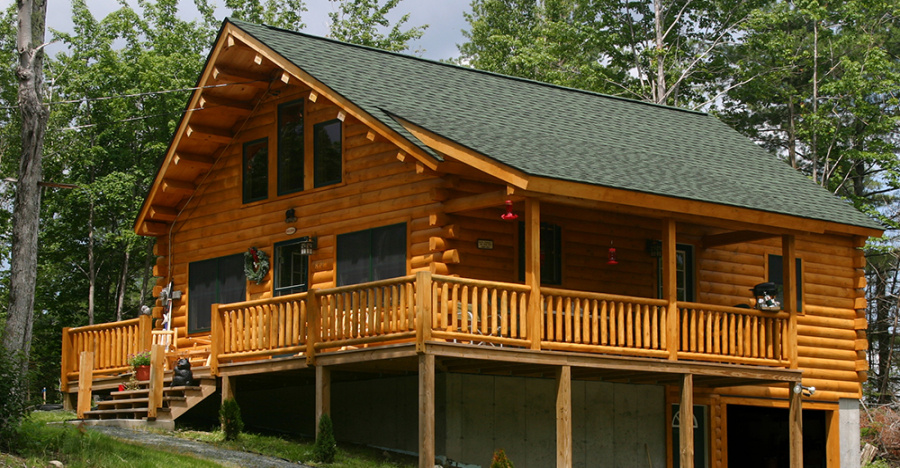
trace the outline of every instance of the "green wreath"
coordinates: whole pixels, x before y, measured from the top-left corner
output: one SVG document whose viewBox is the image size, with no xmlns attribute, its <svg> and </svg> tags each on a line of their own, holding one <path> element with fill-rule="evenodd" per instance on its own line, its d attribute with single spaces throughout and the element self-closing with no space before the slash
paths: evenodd
<svg viewBox="0 0 900 468">
<path fill-rule="evenodd" d="M 244 253 L 244 272 L 248 280 L 260 284 L 268 273 L 270 266 L 268 255 L 263 251 L 252 246 L 248 251 Z"/>
</svg>

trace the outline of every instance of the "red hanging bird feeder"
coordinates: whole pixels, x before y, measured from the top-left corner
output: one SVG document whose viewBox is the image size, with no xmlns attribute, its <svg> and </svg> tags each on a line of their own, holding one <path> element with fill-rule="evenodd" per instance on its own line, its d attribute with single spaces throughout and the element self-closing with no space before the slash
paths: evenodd
<svg viewBox="0 0 900 468">
<path fill-rule="evenodd" d="M 612 245 L 612 240 L 611 242 L 611 246 L 608 251 L 608 260 L 607 264 L 612 265 L 617 265 L 618 263 L 617 261 L 616 250 Z"/>
<path fill-rule="evenodd" d="M 517 219 L 518 215 L 513 212 L 513 203 L 510 199 L 505 201 L 506 209 L 506 213 L 500 216 L 503 220 L 512 221 Z"/>
</svg>

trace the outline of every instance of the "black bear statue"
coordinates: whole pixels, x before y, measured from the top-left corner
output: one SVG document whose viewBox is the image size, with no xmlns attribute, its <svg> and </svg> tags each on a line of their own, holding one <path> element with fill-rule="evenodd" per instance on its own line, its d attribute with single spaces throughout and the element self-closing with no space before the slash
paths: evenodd
<svg viewBox="0 0 900 468">
<path fill-rule="evenodd" d="M 179 386 L 193 386 L 193 378 L 190 361 L 188 359 L 182 358 L 177 361 L 174 371 L 174 374 L 171 385 L 174 387 Z"/>
</svg>

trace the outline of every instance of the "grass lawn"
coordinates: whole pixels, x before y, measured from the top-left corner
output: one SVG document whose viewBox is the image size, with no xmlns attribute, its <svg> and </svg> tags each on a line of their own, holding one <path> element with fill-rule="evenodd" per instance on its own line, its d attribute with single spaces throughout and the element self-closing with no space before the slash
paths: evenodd
<svg viewBox="0 0 900 468">
<path fill-rule="evenodd" d="M 191 468 L 220 467 L 216 463 L 158 449 L 134 445 L 63 422 L 75 418 L 72 412 L 34 412 L 23 425 L 21 442 L 17 446 L 16 457 L 0 453 L 0 468 L 11 467 L 47 467 L 50 460 L 58 460 L 68 468 L 117 468 L 121 467 L 152 468 L 163 466 L 167 468 Z M 412 468 L 417 466 L 417 458 L 354 445 L 339 445 L 336 462 L 328 465 L 318 465 L 312 462 L 313 441 L 247 433 L 242 434 L 237 441 L 225 441 L 223 433 L 216 431 L 180 430 L 165 434 L 211 444 L 219 447 L 267 455 L 314 466 L 350 468 Z"/>
</svg>

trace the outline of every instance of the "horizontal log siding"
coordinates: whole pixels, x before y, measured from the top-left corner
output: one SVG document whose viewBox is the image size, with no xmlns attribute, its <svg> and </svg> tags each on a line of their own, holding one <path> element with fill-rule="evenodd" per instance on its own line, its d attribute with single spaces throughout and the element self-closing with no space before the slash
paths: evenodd
<svg viewBox="0 0 900 468">
<path fill-rule="evenodd" d="M 857 321 L 865 315 L 855 307 L 865 304 L 857 299 L 862 297 L 864 288 L 862 251 L 855 249 L 852 238 L 828 235 L 811 235 L 796 238 L 797 255 L 802 261 L 803 284 L 802 313 L 798 318 L 798 365 L 804 372 L 804 385 L 817 387 L 816 399 L 835 400 L 842 397 L 857 398 L 861 395 L 861 381 L 865 380 L 867 367 L 865 351 L 859 349 L 858 340 L 865 340 L 865 331 Z M 724 305 L 753 304 L 750 288 L 767 280 L 767 254 L 782 255 L 780 237 L 754 242 L 697 250 L 697 274 L 698 302 Z M 745 396 L 787 396 L 786 390 L 777 388 L 747 387 L 731 389 L 726 393 Z"/>
<path fill-rule="evenodd" d="M 440 205 L 431 198 L 430 190 L 443 182 L 436 176 L 416 173 L 415 167 L 398 159 L 399 148 L 376 137 L 373 142 L 366 135 L 373 130 L 348 115 L 343 124 L 344 174 L 343 183 L 324 188 L 312 189 L 280 197 L 275 194 L 274 169 L 269 172 L 270 196 L 266 201 L 242 204 L 241 167 L 243 143 L 265 137 L 270 139 L 270 155 L 276 148 L 276 105 L 299 98 L 297 93 L 261 105 L 225 152 L 205 181 L 198 180 L 199 189 L 176 223 L 172 252 L 174 264 L 172 274 L 176 287 L 185 293 L 173 309 L 173 325 L 179 329 L 179 346 L 190 346 L 193 342 L 187 336 L 188 266 L 191 262 L 244 252 L 251 246 L 259 247 L 272 257 L 275 243 L 310 235 L 318 236 L 317 250 L 310 260 L 310 285 L 320 289 L 335 286 L 334 266 L 336 234 L 414 220 L 438 211 Z M 333 119 L 340 109 L 320 96 L 316 103 L 305 101 L 308 127 L 319 122 L 308 117 L 312 113 L 323 121 Z M 272 296 L 274 274 L 271 270 L 261 284 L 248 283 L 248 300 L 264 299 Z M 298 222 L 285 225 L 283 212 L 294 207 Z M 166 237 L 159 237 L 157 253 L 168 253 Z M 158 271 L 166 274 L 167 257 L 160 257 Z M 284 233 L 287 227 L 295 227 L 298 231 L 291 236 Z M 166 278 L 159 278 L 158 285 L 163 286 Z"/>
</svg>

